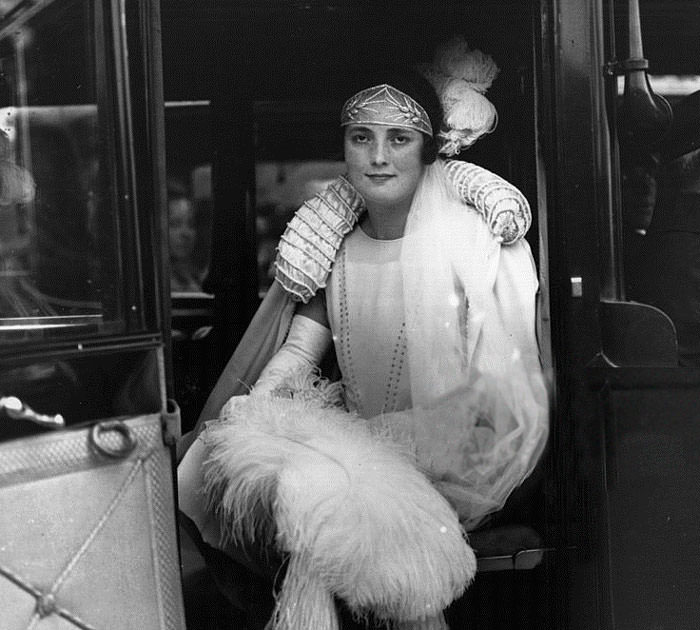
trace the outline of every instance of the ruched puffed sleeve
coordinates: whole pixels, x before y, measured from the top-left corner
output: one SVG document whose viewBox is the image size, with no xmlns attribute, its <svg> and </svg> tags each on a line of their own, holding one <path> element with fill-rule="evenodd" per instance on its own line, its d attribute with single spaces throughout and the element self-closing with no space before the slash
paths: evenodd
<svg viewBox="0 0 700 630">
<path fill-rule="evenodd" d="M 526 198 L 514 185 L 494 173 L 475 164 L 454 160 L 445 160 L 444 165 L 449 179 L 455 187 L 460 198 L 473 206 L 482 216 L 492 233 L 506 245 L 517 242 L 526 234 L 531 224 L 532 218 L 530 207 Z"/>
<path fill-rule="evenodd" d="M 277 281 L 298 300 L 307 303 L 320 288 L 324 288 L 339 248 L 344 238 L 355 226 L 360 215 L 364 210 L 364 202 L 361 196 L 345 178 L 340 176 L 323 191 L 304 203 L 291 220 L 281 238 L 275 264 Z"/>
</svg>

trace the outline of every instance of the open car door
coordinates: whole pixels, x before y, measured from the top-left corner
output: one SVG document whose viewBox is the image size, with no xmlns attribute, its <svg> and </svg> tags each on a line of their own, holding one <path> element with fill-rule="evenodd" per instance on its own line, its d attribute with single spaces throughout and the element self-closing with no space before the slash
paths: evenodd
<svg viewBox="0 0 700 630">
<path fill-rule="evenodd" d="M 158 34 L 158 3 L 117 0 L 13 0 L 0 6 L 0 603 L 0 627 L 8 630 L 52 628 L 184 629 L 176 530 L 172 446 L 179 430 L 178 416 L 166 403 L 168 314 L 161 296 L 161 223 L 163 200 L 162 104 Z"/>
</svg>

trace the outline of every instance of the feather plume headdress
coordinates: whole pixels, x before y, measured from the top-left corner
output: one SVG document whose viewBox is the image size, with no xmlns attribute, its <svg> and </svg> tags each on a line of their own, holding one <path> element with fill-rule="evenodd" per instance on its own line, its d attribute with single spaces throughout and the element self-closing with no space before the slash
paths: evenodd
<svg viewBox="0 0 700 630">
<path fill-rule="evenodd" d="M 420 65 L 419 69 L 433 85 L 441 101 L 444 112 L 444 126 L 438 136 L 442 142 L 440 153 L 449 156 L 457 155 L 461 150 L 470 146 L 481 136 L 494 130 L 498 119 L 496 107 L 484 96 L 500 71 L 492 57 L 478 50 L 470 50 L 466 41 L 461 36 L 456 36 L 437 49 L 432 64 Z"/>
<path fill-rule="evenodd" d="M 475 575 L 476 560 L 453 510 L 406 455 L 392 442 L 374 433 L 366 422 L 338 408 L 325 405 L 309 397 L 282 398 L 268 395 L 251 396 L 230 411 L 230 416 L 207 427 L 209 456 L 204 468 L 206 492 L 226 529 L 229 539 L 243 543 L 264 536 L 260 515 L 270 515 L 275 545 L 288 559 L 286 574 L 268 629 L 273 630 L 338 630 L 339 626 L 334 598 L 341 598 L 355 616 L 383 620 L 397 629 L 446 630 L 442 610 L 463 592 Z"/>
</svg>

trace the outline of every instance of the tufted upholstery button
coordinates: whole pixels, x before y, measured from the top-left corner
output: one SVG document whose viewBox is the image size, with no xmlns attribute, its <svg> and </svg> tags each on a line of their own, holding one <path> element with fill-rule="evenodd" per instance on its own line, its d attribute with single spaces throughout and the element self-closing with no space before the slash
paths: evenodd
<svg viewBox="0 0 700 630">
<path fill-rule="evenodd" d="M 45 593 L 37 598 L 36 611 L 40 618 L 44 618 L 49 616 L 56 612 L 56 605 L 55 596 L 50 593 Z"/>
</svg>

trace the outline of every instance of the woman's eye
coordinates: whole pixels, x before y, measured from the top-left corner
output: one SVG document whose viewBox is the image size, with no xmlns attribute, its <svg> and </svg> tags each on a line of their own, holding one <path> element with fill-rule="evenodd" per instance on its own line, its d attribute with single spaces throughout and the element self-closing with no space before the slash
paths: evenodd
<svg viewBox="0 0 700 630">
<path fill-rule="evenodd" d="M 402 144 L 406 144 L 411 141 L 409 136 L 397 136 L 393 138 L 393 142 L 400 145 Z"/>
<path fill-rule="evenodd" d="M 366 143 L 368 140 L 367 136 L 363 134 L 356 134 L 352 136 L 352 138 L 353 142 L 358 143 Z"/>
</svg>

